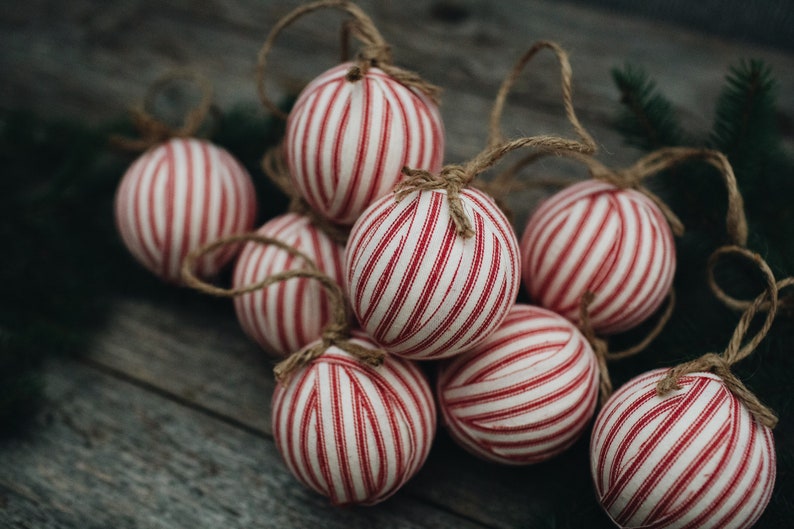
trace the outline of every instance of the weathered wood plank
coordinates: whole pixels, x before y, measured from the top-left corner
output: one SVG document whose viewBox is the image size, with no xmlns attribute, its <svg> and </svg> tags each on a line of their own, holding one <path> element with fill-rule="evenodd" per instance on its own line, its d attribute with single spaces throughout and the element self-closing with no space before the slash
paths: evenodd
<svg viewBox="0 0 794 529">
<path fill-rule="evenodd" d="M 456 23 L 439 20 L 425 2 L 364 1 L 360 3 L 376 18 L 400 63 L 415 69 L 451 91 L 470 93 L 491 99 L 501 78 L 521 51 L 537 38 L 557 39 L 571 51 L 575 75 L 577 103 L 587 123 L 606 125 L 615 110 L 616 92 L 609 78 L 609 69 L 628 61 L 645 66 L 675 103 L 686 124 L 701 131 L 709 127 L 714 102 L 728 64 L 749 56 L 764 58 L 774 67 L 782 95 L 794 91 L 794 58 L 791 54 L 741 43 L 734 43 L 667 25 L 563 3 L 539 2 L 462 3 L 469 15 Z M 232 2 L 171 0 L 159 3 L 144 0 L 122 3 L 71 0 L 65 10 L 62 3 L 39 0 L 36 9 L 5 8 L 0 11 L 0 68 L 13 73 L 0 89 L 0 100 L 4 106 L 32 105 L 34 109 L 96 120 L 112 116 L 141 96 L 147 84 L 169 67 L 189 63 L 206 72 L 216 84 L 222 105 L 255 100 L 253 73 L 257 49 L 271 25 L 292 5 L 236 0 Z M 274 51 L 272 69 L 274 95 L 305 82 L 336 61 L 336 23 L 329 23 L 328 16 L 313 16 L 287 31 Z M 527 107 L 549 110 L 559 107 L 556 67 L 550 58 L 542 58 L 518 87 L 515 112 Z M 785 122 L 792 122 L 794 99 L 782 97 L 780 102 Z M 444 117 L 452 124 L 462 109 L 450 104 Z M 607 143 L 608 151 L 620 147 Z"/>
<path fill-rule="evenodd" d="M 207 413 L 224 417 L 231 423 L 266 436 L 270 435 L 270 398 L 275 384 L 269 370 L 273 363 L 238 328 L 230 303 L 226 307 L 213 303 L 193 303 L 181 296 L 175 297 L 182 298 L 156 305 L 144 300 L 120 300 L 116 303 L 107 328 L 98 334 L 87 359 L 101 369 L 133 381 Z M 505 529 L 537 522 L 530 517 L 547 507 L 549 518 L 560 517 L 551 510 L 561 495 L 579 506 L 571 515 L 586 511 L 593 527 L 610 526 L 594 501 L 586 460 L 582 460 L 580 449 L 575 457 L 558 458 L 547 464 L 524 468 L 501 467 L 478 460 L 455 445 L 442 430 L 424 469 L 404 488 L 407 494 L 484 524 Z M 538 477 L 550 473 L 564 472 L 572 480 L 564 489 L 541 486 Z M 192 310 L 183 310 L 186 304 L 192 305 Z M 433 366 L 424 364 L 431 373 Z"/>
<path fill-rule="evenodd" d="M 332 508 L 327 501 L 298 485 L 282 464 L 271 439 L 237 428 L 71 361 L 52 364 L 47 375 L 49 405 L 41 417 L 41 427 L 29 438 L 6 441 L 0 446 L 0 525 L 6 527 L 67 528 L 173 528 L 178 527 L 205 528 L 326 528 L 375 527 L 394 528 L 429 527 L 474 529 L 482 526 L 399 493 L 376 508 Z"/>
</svg>

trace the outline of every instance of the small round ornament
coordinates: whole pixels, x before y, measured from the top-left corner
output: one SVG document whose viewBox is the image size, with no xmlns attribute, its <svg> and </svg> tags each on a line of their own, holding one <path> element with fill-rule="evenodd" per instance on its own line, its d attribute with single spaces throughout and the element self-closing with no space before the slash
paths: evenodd
<svg viewBox="0 0 794 529">
<path fill-rule="evenodd" d="M 634 327 L 652 315 L 668 294 L 675 273 L 675 248 L 672 233 L 667 220 L 656 204 L 644 194 L 632 189 L 621 189 L 607 182 L 588 180 L 571 186 L 547 199 L 530 218 L 521 240 L 522 274 L 524 283 L 533 301 L 578 323 L 581 298 L 588 291 L 596 295 L 589 309 L 591 324 L 596 332 L 606 334 L 621 332 Z"/>
<path fill-rule="evenodd" d="M 144 152 L 125 173 L 115 195 L 115 221 L 124 243 L 135 258 L 149 270 L 167 281 L 179 282 L 181 262 L 189 252 L 216 238 L 249 230 L 253 227 L 256 211 L 255 191 L 248 172 L 224 149 L 204 140 L 189 138 L 173 138 Z M 235 248 L 227 248 L 201 258 L 197 266 L 199 274 L 206 277 L 214 274 L 233 257 Z"/>
<path fill-rule="evenodd" d="M 436 104 L 419 90 L 408 87 L 375 66 L 351 80 L 349 73 L 354 63 L 343 63 L 320 75 L 302 91 L 288 117 L 285 139 L 285 155 L 294 186 L 311 207 L 334 223 L 351 225 L 367 206 L 390 191 L 402 178 L 401 170 L 405 166 L 437 171 L 441 168 L 444 148 L 444 132 L 440 114 Z"/>
<path fill-rule="evenodd" d="M 591 438 L 591 469 L 598 497 L 603 507 L 615 523 L 623 528 L 708 529 L 744 529 L 753 525 L 769 502 L 774 484 L 776 459 L 771 428 L 761 424 L 728 388 L 722 379 L 711 373 L 693 372 L 678 378 L 679 389 L 661 397 L 657 393 L 657 385 L 669 372 L 660 368 L 630 380 L 612 396 L 598 415 Z"/>
<path fill-rule="evenodd" d="M 341 347 L 330 345 L 320 355 L 292 373 L 287 381 L 277 384 L 272 403 L 272 424 L 276 445 L 289 469 L 306 486 L 329 498 L 334 505 L 359 504 L 375 504 L 389 497 L 419 470 L 428 455 L 435 431 L 435 407 L 429 385 L 421 371 L 409 361 L 388 355 L 380 366 L 374 367 L 363 363 Z M 362 348 L 375 350 L 379 347 L 362 333 L 354 331 L 349 341 Z"/>
<path fill-rule="evenodd" d="M 245 332 L 266 350 L 284 357 L 318 339 L 331 317 L 331 302 L 323 288 L 317 281 L 301 277 L 271 285 L 267 288 L 238 296 L 233 300 L 238 319 Z M 341 284 L 344 247 L 335 242 L 305 216 L 288 212 L 269 221 L 256 231 L 260 235 L 279 240 L 308 256 L 319 271 Z M 236 262 L 232 281 L 233 289 L 256 283 L 272 275 L 307 266 L 303 259 L 290 254 L 275 246 L 267 246 L 254 242 L 249 242 L 243 248 Z"/>
<path fill-rule="evenodd" d="M 540 462 L 559 454 L 576 441 L 592 417 L 598 397 L 599 383 L 599 368 L 594 352 L 585 338 L 568 320 L 548 310 L 528 305 L 517 304 L 510 311 L 503 323 L 481 344 L 441 365 L 437 385 L 438 400 L 444 423 L 452 437 L 467 450 L 485 459 L 499 463 L 516 465 Z"/>
<path fill-rule="evenodd" d="M 353 226 L 346 253 L 345 278 L 353 311 L 361 325 L 372 338 L 390 353 L 413 359 L 436 359 L 448 357 L 472 348 L 486 338 L 504 319 L 515 300 L 519 284 L 520 269 L 518 244 L 508 220 L 490 197 L 475 189 L 454 191 L 464 215 L 471 220 L 470 237 L 461 236 L 450 211 L 449 190 L 425 190 L 410 191 L 398 200 L 395 195 L 388 195 L 372 205 Z"/>
</svg>

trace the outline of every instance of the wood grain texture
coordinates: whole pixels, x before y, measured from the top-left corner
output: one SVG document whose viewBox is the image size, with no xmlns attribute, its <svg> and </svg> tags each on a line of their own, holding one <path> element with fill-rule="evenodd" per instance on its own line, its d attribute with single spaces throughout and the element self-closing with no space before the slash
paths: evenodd
<svg viewBox="0 0 794 529">
<path fill-rule="evenodd" d="M 158 528 L 184 527 L 207 528 L 310 528 L 429 527 L 474 529 L 482 525 L 451 514 L 403 494 L 398 495 L 374 508 L 335 508 L 297 483 L 281 462 L 271 439 L 254 432 L 247 432 L 118 379 L 79 364 L 59 362 L 51 366 L 47 375 L 49 405 L 42 415 L 35 436 L 0 444 L 0 523 L 3 527 Z"/>
<path fill-rule="evenodd" d="M 538 38 L 556 39 L 571 52 L 576 102 L 588 127 L 610 120 L 615 110 L 617 94 L 608 71 L 626 61 L 646 67 L 675 105 L 688 126 L 701 130 L 709 128 L 715 99 L 728 65 L 744 57 L 762 57 L 773 67 L 783 95 L 794 92 L 794 56 L 777 50 L 714 38 L 674 26 L 563 3 L 543 2 L 466 2 L 462 19 L 451 23 L 433 15 L 432 3 L 367 0 L 359 2 L 373 17 L 393 47 L 397 63 L 416 70 L 445 89 L 491 99 L 501 78 L 521 52 Z M 287 4 L 244 0 L 190 2 L 186 0 L 110 2 L 71 0 L 66 4 L 52 0 L 37 0 L 20 7 L 7 4 L 0 9 L 0 67 L 11 74 L 0 88 L 2 107 L 31 106 L 34 110 L 100 121 L 114 116 L 141 97 L 147 85 L 170 67 L 187 64 L 207 74 L 215 82 L 221 106 L 256 100 L 254 82 L 255 56 L 274 21 L 299 2 Z M 316 14 L 289 28 L 277 42 L 268 75 L 275 96 L 301 86 L 338 61 L 338 16 Z M 561 115 L 558 81 L 553 59 L 544 57 L 531 65 L 524 81 L 519 84 L 513 112 L 534 108 Z M 455 123 L 464 108 L 445 103 L 442 111 L 448 124 Z M 781 97 L 783 120 L 790 123 L 794 118 L 794 99 Z M 456 125 L 449 128 L 453 142 Z M 606 145 L 613 151 L 619 144 Z"/>
<path fill-rule="evenodd" d="M 464 527 L 549 527 L 567 520 L 587 520 L 590 527 L 611 526 L 594 504 L 587 460 L 581 454 L 526 468 L 501 468 L 469 456 L 441 432 L 425 467 L 396 497 L 374 509 L 335 510 L 296 482 L 277 457 L 270 433 L 270 398 L 273 388 L 272 361 L 239 329 L 229 300 L 198 302 L 196 296 L 181 292 L 157 301 L 133 296 L 116 300 L 109 320 L 80 364 L 54 364 L 47 379 L 51 404 L 29 437 L 0 445 L 0 526 L 23 527 Z M 457 162 L 471 157 L 485 145 L 487 114 L 501 78 L 522 51 L 539 38 L 555 39 L 570 51 L 574 74 L 574 101 L 583 122 L 602 147 L 601 159 L 613 167 L 633 162 L 638 152 L 624 147 L 611 122 L 619 104 L 608 70 L 627 61 L 645 67 L 672 101 L 687 128 L 703 131 L 710 127 L 714 105 L 728 65 L 748 56 L 765 59 L 779 80 L 781 116 L 787 147 L 794 148 L 794 76 L 794 54 L 707 36 L 673 26 L 557 2 L 464 0 L 455 22 L 441 17 L 431 1 L 361 0 L 393 47 L 397 64 L 413 69 L 446 89 L 441 109 L 447 132 L 446 161 Z M 30 0 L 0 5 L 0 67 L 6 74 L 0 86 L 0 108 L 27 107 L 37 112 L 98 123 L 113 118 L 142 97 L 148 85 L 173 66 L 191 65 L 212 79 L 222 108 L 241 103 L 257 107 L 254 78 L 256 52 L 276 19 L 298 4 L 249 0 L 68 0 Z M 286 31 L 274 50 L 268 84 L 275 98 L 294 91 L 338 61 L 338 16 L 317 15 Z M 510 101 L 503 126 L 508 136 L 556 133 L 571 136 L 560 102 L 557 67 L 552 57 L 540 56 L 529 66 Z M 534 176 L 584 175 L 582 170 L 566 162 L 546 159 L 532 170 Z M 517 211 L 515 225 L 522 226 L 531 202 L 518 193 L 508 201 Z M 542 477 L 551 473 L 570 477 L 544 487 Z M 560 497 L 570 499 L 570 512 L 554 513 Z"/>
<path fill-rule="evenodd" d="M 230 302 L 222 299 L 200 304 L 180 294 L 167 301 L 155 305 L 144 300 L 122 299 L 114 303 L 109 323 L 97 337 L 86 359 L 98 370 L 133 383 L 168 400 L 177 402 L 240 429 L 271 439 L 270 400 L 274 385 L 270 369 L 273 363 L 238 327 Z M 488 526 L 506 529 L 540 522 L 532 516 L 548 506 L 548 516 L 553 517 L 552 507 L 562 494 L 574 503 L 593 494 L 586 460 L 568 458 L 523 468 L 502 467 L 479 460 L 459 447 L 441 429 L 424 469 L 397 495 L 405 494 L 444 510 Z M 549 472 L 565 472 L 573 482 L 564 488 L 539 487 L 539 477 Z M 598 509 L 586 512 L 594 527 L 609 527 L 609 522 Z M 570 516 L 585 511 L 592 502 L 584 502 Z M 423 364 L 432 376 L 432 365 Z"/>
</svg>

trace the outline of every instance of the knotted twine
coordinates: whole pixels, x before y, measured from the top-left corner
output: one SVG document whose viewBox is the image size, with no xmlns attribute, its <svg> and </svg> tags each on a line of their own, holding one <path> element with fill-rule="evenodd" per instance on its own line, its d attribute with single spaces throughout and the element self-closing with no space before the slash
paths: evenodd
<svg viewBox="0 0 794 529">
<path fill-rule="evenodd" d="M 299 7 L 282 17 L 272 29 L 258 54 L 257 73 L 257 86 L 260 99 L 265 107 L 275 115 L 283 119 L 288 117 L 268 96 L 265 85 L 265 72 L 268 56 L 274 45 L 277 37 L 282 31 L 297 20 L 310 13 L 323 9 L 336 9 L 347 13 L 353 18 L 343 24 L 343 50 L 346 50 L 346 42 L 349 35 L 354 36 L 362 45 L 355 58 L 355 63 L 347 72 L 346 79 L 350 82 L 355 82 L 363 78 L 370 68 L 378 68 L 403 85 L 421 91 L 437 103 L 441 91 L 440 88 L 424 80 L 416 73 L 398 67 L 393 64 L 390 47 L 380 33 L 370 17 L 354 3 L 344 0 L 320 0 Z"/>
<path fill-rule="evenodd" d="M 490 119 L 490 131 L 488 145 L 481 153 L 467 163 L 460 165 L 453 164 L 443 167 L 437 175 L 424 170 L 403 168 L 403 172 L 408 178 L 399 184 L 395 189 L 397 201 L 401 200 L 410 193 L 421 190 L 446 190 L 451 217 L 459 234 L 465 238 L 471 238 L 474 234 L 471 222 L 463 209 L 460 197 L 461 190 L 471 184 L 476 177 L 510 152 L 522 148 L 532 148 L 545 154 L 568 155 L 581 155 L 590 154 L 596 151 L 596 145 L 592 137 L 580 123 L 574 109 L 572 97 L 572 72 L 567 53 L 558 44 L 548 41 L 538 41 L 517 62 L 500 87 Z M 573 127 L 579 139 L 573 140 L 554 135 L 539 135 L 506 141 L 500 131 L 499 123 L 507 96 L 522 70 L 537 53 L 544 49 L 551 49 L 555 54 L 560 64 L 561 74 L 561 91 L 567 119 Z M 504 197 L 488 185 L 481 182 L 478 186 L 501 202 Z"/>
<path fill-rule="evenodd" d="M 504 137 L 500 125 L 507 97 L 527 64 L 544 48 L 554 52 L 560 65 L 562 94 L 566 117 L 584 146 L 590 149 L 540 149 L 530 153 L 493 179 L 489 184 L 480 186 L 499 200 L 503 200 L 509 192 L 517 188 L 516 174 L 524 167 L 546 156 L 555 155 L 570 158 L 586 166 L 590 172 L 591 178 L 609 183 L 620 189 L 634 189 L 649 198 L 660 210 L 667 220 L 674 234 L 681 236 L 685 228 L 680 220 L 664 201 L 642 184 L 644 179 L 680 163 L 695 159 L 700 159 L 719 169 L 728 191 L 728 207 L 725 224 L 732 243 L 745 244 L 747 237 L 747 227 L 742 199 L 732 167 L 724 155 L 716 151 L 679 147 L 661 149 L 642 158 L 628 168 L 612 170 L 592 157 L 597 150 L 595 141 L 577 118 L 572 99 L 572 70 L 567 52 L 556 43 L 548 41 L 538 41 L 518 60 L 503 81 L 498 92 L 490 115 L 488 145 L 492 147 L 504 142 Z M 635 355 L 643 350 L 660 334 L 671 317 L 675 304 L 675 294 L 672 287 L 668 294 L 667 305 L 654 326 L 639 343 L 619 352 L 609 352 L 607 340 L 597 337 L 593 329 L 588 309 L 597 294 L 587 291 L 580 300 L 580 328 L 592 346 L 600 367 L 600 393 L 602 405 L 612 392 L 612 384 L 608 373 L 607 362 Z M 560 185 L 558 180 L 548 180 L 541 184 Z M 573 182 L 566 180 L 565 185 Z"/>
<path fill-rule="evenodd" d="M 732 253 L 731 247 L 721 247 L 712 254 L 708 262 L 707 273 L 707 278 L 709 286 L 713 294 L 726 306 L 734 310 L 747 310 L 752 304 L 754 300 L 740 300 L 733 297 L 726 293 L 718 284 L 715 277 L 715 271 L 716 265 L 720 257 L 726 253 Z M 794 293 L 784 297 L 780 297 L 778 304 L 778 309 L 791 309 L 794 305 Z M 769 310 L 769 300 L 761 305 L 760 310 Z M 783 282 L 794 281 L 794 277 L 781 280 Z"/>
<path fill-rule="evenodd" d="M 287 115 L 268 97 L 265 85 L 267 60 L 279 34 L 290 25 L 304 16 L 322 9 L 336 9 L 348 13 L 353 18 L 343 22 L 341 34 L 342 62 L 346 62 L 349 51 L 349 41 L 351 36 L 356 38 L 362 45 L 355 58 L 355 64 L 347 71 L 346 78 L 348 82 L 356 82 L 363 78 L 370 68 L 376 67 L 403 85 L 421 91 L 438 104 L 441 89 L 424 80 L 417 74 L 393 65 L 390 47 L 378 30 L 371 18 L 353 2 L 337 0 L 321 0 L 298 7 L 280 19 L 272 29 L 258 54 L 257 75 L 257 88 L 261 102 L 272 113 L 282 119 L 287 119 Z M 349 228 L 335 224 L 316 212 L 295 190 L 289 179 L 288 169 L 283 157 L 283 145 L 278 145 L 268 150 L 262 158 L 262 168 L 265 173 L 290 199 L 289 211 L 308 217 L 311 222 L 334 241 L 342 245 L 346 244 L 349 233 Z"/>
<path fill-rule="evenodd" d="M 130 113 L 133 124 L 141 136 L 140 138 L 131 138 L 118 135 L 111 136 L 110 141 L 113 146 L 123 150 L 135 152 L 141 152 L 172 138 L 195 137 L 207 117 L 215 108 L 213 104 L 213 88 L 208 79 L 194 71 L 186 69 L 176 69 L 156 80 L 148 89 L 143 100 L 130 108 Z M 174 128 L 153 115 L 149 109 L 154 107 L 154 102 L 158 92 L 171 83 L 178 80 L 193 82 L 200 89 L 201 97 L 197 105 L 186 112 L 182 124 Z"/>
<path fill-rule="evenodd" d="M 182 263 L 181 273 L 184 284 L 194 289 L 209 295 L 231 298 L 254 292 L 280 282 L 295 278 L 306 278 L 318 281 L 330 297 L 333 320 L 323 329 L 321 340 L 296 352 L 277 364 L 274 369 L 276 380 L 283 383 L 287 381 L 292 373 L 319 357 L 331 346 L 335 346 L 347 352 L 362 362 L 375 367 L 381 365 L 386 355 L 382 350 L 363 347 L 351 341 L 350 327 L 345 297 L 341 288 L 333 279 L 321 272 L 310 257 L 282 241 L 254 233 L 248 233 L 220 238 L 190 252 Z M 253 242 L 268 246 L 274 246 L 306 262 L 305 268 L 274 274 L 256 283 L 235 288 L 222 288 L 203 281 L 196 276 L 194 271 L 196 263 L 202 256 L 217 250 L 223 246 L 237 244 L 242 242 Z"/>
<path fill-rule="evenodd" d="M 683 363 L 669 370 L 666 376 L 657 383 L 657 395 L 663 396 L 674 390 L 680 389 L 679 380 L 683 375 L 699 372 L 710 372 L 721 378 L 730 392 L 743 403 L 759 423 L 771 428 L 776 426 L 778 419 L 774 412 L 764 405 L 731 371 L 731 366 L 750 355 L 757 347 L 767 334 L 775 318 L 779 304 L 778 299 L 779 290 L 794 284 L 794 278 L 787 278 L 777 282 L 770 268 L 760 255 L 740 246 L 726 246 L 719 248 L 712 256 L 712 260 L 728 253 L 736 253 L 749 259 L 757 266 L 764 276 L 766 283 L 766 290 L 754 299 L 742 315 L 727 347 L 721 354 L 708 353 L 694 360 Z M 743 345 L 750 325 L 757 313 L 766 309 L 766 317 L 761 327 L 755 335 Z"/>
</svg>

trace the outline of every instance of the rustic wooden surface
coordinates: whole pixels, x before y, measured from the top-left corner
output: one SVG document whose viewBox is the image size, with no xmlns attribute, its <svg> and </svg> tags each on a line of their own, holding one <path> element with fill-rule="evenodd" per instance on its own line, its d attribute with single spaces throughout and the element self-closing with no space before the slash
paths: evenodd
<svg viewBox="0 0 794 529">
<path fill-rule="evenodd" d="M 334 509 L 295 482 L 278 458 L 270 431 L 271 361 L 238 328 L 230 303 L 219 301 L 198 302 L 193 293 L 177 293 L 156 304 L 144 296 L 115 299 L 108 323 L 80 360 L 56 362 L 47 369 L 47 406 L 28 435 L 0 444 L 0 527 L 492 527 L 551 527 L 555 522 L 528 518 L 556 491 L 537 488 L 538 476 L 563 470 L 551 463 L 522 469 L 496 467 L 470 457 L 441 435 L 424 470 L 393 498 L 375 508 Z M 576 104 L 581 117 L 601 145 L 603 159 L 610 165 L 628 164 L 637 154 L 623 146 L 611 123 L 618 103 L 608 70 L 627 61 L 646 67 L 673 101 L 689 129 L 707 130 L 727 66 L 744 57 L 762 57 L 772 66 L 779 81 L 786 146 L 794 147 L 794 54 L 711 37 L 671 26 L 556 2 L 463 2 L 440 4 L 383 0 L 359 3 L 375 18 L 399 62 L 445 88 L 443 112 L 448 136 L 447 161 L 460 161 L 479 151 L 486 137 L 485 119 L 498 83 L 516 57 L 537 38 L 558 40 L 572 54 Z M 217 88 L 220 106 L 247 104 L 258 113 L 253 79 L 256 51 L 275 20 L 295 4 L 247 0 L 138 0 L 126 2 L 30 0 L 0 5 L 0 70 L 0 105 L 98 122 L 116 117 L 170 66 L 191 65 L 209 76 Z M 316 15 L 288 30 L 274 51 L 269 86 L 275 98 L 299 86 L 337 61 L 337 16 Z M 559 101 L 557 66 L 550 57 L 539 57 L 519 84 L 503 125 L 509 134 L 569 133 Z M 549 171 L 573 172 L 573 168 L 548 164 Z M 520 221 L 527 205 L 518 204 Z"/>
</svg>

